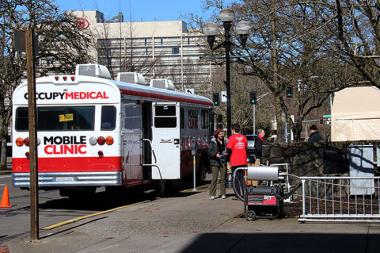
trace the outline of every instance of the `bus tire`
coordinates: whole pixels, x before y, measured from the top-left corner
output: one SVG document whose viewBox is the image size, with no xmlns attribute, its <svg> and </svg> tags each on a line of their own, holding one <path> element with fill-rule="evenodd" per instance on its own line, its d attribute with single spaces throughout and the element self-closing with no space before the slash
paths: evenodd
<svg viewBox="0 0 380 253">
<path fill-rule="evenodd" d="M 255 221 L 257 218 L 256 213 L 254 211 L 250 210 L 248 212 L 247 210 L 246 216 L 246 220 L 249 221 Z"/>
<path fill-rule="evenodd" d="M 170 180 L 160 180 L 159 179 L 157 188 L 158 196 L 163 197 L 167 197 L 171 191 L 172 185 Z"/>
</svg>

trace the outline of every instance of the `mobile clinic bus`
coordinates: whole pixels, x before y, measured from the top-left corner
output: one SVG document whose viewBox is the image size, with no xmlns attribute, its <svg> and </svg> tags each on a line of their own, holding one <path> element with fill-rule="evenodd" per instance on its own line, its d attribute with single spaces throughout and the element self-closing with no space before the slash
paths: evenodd
<svg viewBox="0 0 380 253">
<path fill-rule="evenodd" d="M 192 145 L 197 144 L 197 173 L 204 176 L 207 168 L 207 151 L 211 127 L 210 116 L 213 104 L 208 98 L 176 91 L 120 81 L 111 80 L 108 70 L 103 66 L 95 64 L 77 65 L 75 75 L 61 75 L 38 78 L 36 82 L 37 117 L 38 176 L 39 188 L 58 188 L 63 196 L 73 197 L 83 193 L 93 193 L 98 186 L 117 186 L 130 187 L 158 180 L 162 183 L 192 175 L 193 164 L 191 151 Z M 27 99 L 27 83 L 22 83 L 13 93 L 13 115 L 12 129 L 14 146 L 12 157 L 13 182 L 15 187 L 29 188 L 29 149 Z M 124 75 L 118 75 L 119 79 Z"/>
</svg>

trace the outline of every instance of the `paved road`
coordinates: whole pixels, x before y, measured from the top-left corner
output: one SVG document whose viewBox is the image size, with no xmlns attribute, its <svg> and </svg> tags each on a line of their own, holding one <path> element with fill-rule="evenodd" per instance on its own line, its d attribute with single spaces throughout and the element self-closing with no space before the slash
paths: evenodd
<svg viewBox="0 0 380 253">
<path fill-rule="evenodd" d="M 198 192 L 180 192 L 167 198 L 161 198 L 151 202 L 133 204 L 115 211 L 94 217 L 48 231 L 43 231 L 41 241 L 29 243 L 27 236 L 17 238 L 4 242 L 9 248 L 11 253 L 34 252 L 42 253 L 53 252 L 70 252 L 83 253 L 104 252 L 111 253 L 116 252 L 236 252 L 332 252 L 357 253 L 380 252 L 380 226 L 375 224 L 300 224 L 293 218 L 278 220 L 260 220 L 253 222 L 247 222 L 242 216 L 242 203 L 230 196 L 226 200 L 218 199 L 212 201 L 208 199 L 207 189 L 203 188 Z"/>
<path fill-rule="evenodd" d="M 39 210 L 40 224 L 41 228 L 60 222 L 74 218 L 95 213 L 124 205 L 146 200 L 152 196 L 148 195 L 129 196 L 129 192 L 122 194 L 128 194 L 127 196 L 116 196 L 104 193 L 104 188 L 99 188 L 96 195 L 92 198 L 79 202 L 73 201 L 66 198 L 62 198 L 59 194 L 57 190 L 43 191 L 39 191 L 39 200 L 40 206 Z M 29 191 L 12 187 L 11 175 L 0 175 L 0 184 L 6 184 L 9 188 L 10 195 L 11 209 L 0 209 L 0 243 L 4 241 L 9 240 L 18 236 L 29 234 L 30 228 L 30 196 Z M 3 186 L 0 186 L 0 194 L 3 190 Z"/>
</svg>

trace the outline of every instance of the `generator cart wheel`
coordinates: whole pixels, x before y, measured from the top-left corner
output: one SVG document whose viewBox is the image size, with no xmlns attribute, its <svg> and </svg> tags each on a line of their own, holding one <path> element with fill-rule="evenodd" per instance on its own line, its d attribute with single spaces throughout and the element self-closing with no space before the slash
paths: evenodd
<svg viewBox="0 0 380 253">
<path fill-rule="evenodd" d="M 252 221 L 256 220 L 257 217 L 256 216 L 255 212 L 251 210 L 247 212 L 246 217 L 247 221 Z"/>
</svg>

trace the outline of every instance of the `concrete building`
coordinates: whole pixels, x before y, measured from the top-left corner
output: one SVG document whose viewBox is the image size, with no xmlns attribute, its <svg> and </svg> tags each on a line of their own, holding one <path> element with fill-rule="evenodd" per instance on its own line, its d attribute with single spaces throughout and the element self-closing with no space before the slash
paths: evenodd
<svg viewBox="0 0 380 253">
<path fill-rule="evenodd" d="M 194 88 L 198 94 L 208 94 L 211 80 L 212 68 L 211 63 L 202 59 L 204 54 L 203 51 L 207 44 L 203 35 L 198 31 L 191 31 L 187 29 L 187 24 L 181 20 L 169 21 L 135 22 L 124 22 L 121 12 L 115 17 L 108 21 L 105 20 L 102 13 L 98 11 L 74 11 L 73 14 L 82 19 L 83 25 L 94 37 L 94 47 L 91 54 L 101 64 L 107 66 L 110 70 L 113 77 L 119 72 L 139 72 L 144 75 L 148 81 L 153 78 L 164 78 L 172 80 L 175 86 L 179 90 L 183 90 L 189 88 Z"/>
</svg>

